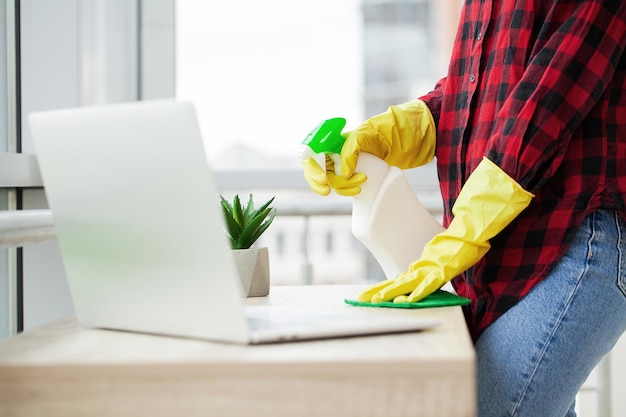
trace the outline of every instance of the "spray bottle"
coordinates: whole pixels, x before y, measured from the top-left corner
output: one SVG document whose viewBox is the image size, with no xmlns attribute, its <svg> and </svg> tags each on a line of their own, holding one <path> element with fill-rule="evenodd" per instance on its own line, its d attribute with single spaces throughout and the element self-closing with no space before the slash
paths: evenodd
<svg viewBox="0 0 626 417">
<path fill-rule="evenodd" d="M 388 279 L 392 279 L 408 269 L 409 265 L 420 257 L 424 245 L 437 234 L 444 230 L 425 209 L 412 189 L 406 177 L 400 168 L 388 165 L 385 161 L 371 154 L 361 152 L 359 155 L 355 171 L 364 173 L 368 178 L 361 186 L 361 192 L 353 197 L 352 218 L 352 233 L 374 256 Z M 302 143 L 299 154 L 300 159 L 313 157 L 322 169 L 326 169 L 326 154 L 333 161 L 336 174 L 340 174 L 340 153 L 346 138 L 341 133 L 346 123 L 344 118 L 332 118 L 324 121 L 309 133 Z"/>
</svg>

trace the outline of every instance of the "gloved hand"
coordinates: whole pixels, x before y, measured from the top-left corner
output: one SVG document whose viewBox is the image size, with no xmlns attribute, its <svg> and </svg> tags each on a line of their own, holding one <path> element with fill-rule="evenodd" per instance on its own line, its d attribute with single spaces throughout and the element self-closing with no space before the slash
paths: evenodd
<svg viewBox="0 0 626 417">
<path fill-rule="evenodd" d="M 326 170 L 325 172 L 313 158 L 304 159 L 301 163 L 304 169 L 304 176 L 311 189 L 318 194 L 325 196 L 330 194 L 331 188 L 335 190 L 337 194 L 345 196 L 354 196 L 360 193 L 360 185 L 368 178 L 362 173 L 356 173 L 348 178 L 334 174 L 334 163 L 327 155 L 326 160 Z"/>
<path fill-rule="evenodd" d="M 386 112 L 370 118 L 355 130 L 349 133 L 341 151 L 340 173 L 335 173 L 333 165 L 327 157 L 327 171 L 317 165 L 314 159 L 310 158 L 303 160 L 304 176 L 311 189 L 321 195 L 328 195 L 332 187 L 338 194 L 346 196 L 354 196 L 360 193 L 360 185 L 367 179 L 363 173 L 354 174 L 359 152 L 367 152 L 385 160 L 388 164 L 397 166 L 404 169 L 416 167 L 430 162 L 434 157 L 436 137 L 436 127 L 430 111 L 425 103 L 420 100 L 414 100 L 407 103 L 389 107 Z"/>
<path fill-rule="evenodd" d="M 402 273 L 394 279 L 383 281 L 370 287 L 358 296 L 360 302 L 379 302 L 393 300 L 397 302 L 416 302 L 431 294 L 453 278 L 466 270 L 480 260 L 490 248 L 489 240 L 499 233 L 529 205 L 533 195 L 525 190 L 489 159 L 484 158 L 467 180 L 460 193 L 452 209 L 454 217 L 447 230 L 437 235 L 425 245 L 420 259 L 410 265 L 408 271 Z"/>
<path fill-rule="evenodd" d="M 366 152 L 385 160 L 389 165 L 396 166 L 402 169 L 414 168 L 430 162 L 434 157 L 436 142 L 436 126 L 430 110 L 422 100 L 413 100 L 406 103 L 394 106 L 390 106 L 386 112 L 372 117 L 366 121 L 348 135 L 341 152 L 340 175 L 349 178 L 355 171 L 359 152 Z"/>
</svg>

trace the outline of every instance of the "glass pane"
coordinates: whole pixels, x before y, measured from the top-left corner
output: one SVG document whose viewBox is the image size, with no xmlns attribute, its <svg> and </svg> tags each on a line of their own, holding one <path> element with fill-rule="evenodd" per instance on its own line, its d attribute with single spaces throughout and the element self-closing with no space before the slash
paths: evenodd
<svg viewBox="0 0 626 417">
<path fill-rule="evenodd" d="M 12 332 L 12 327 L 10 321 L 15 314 L 9 310 L 15 305 L 12 301 L 13 293 L 10 286 L 10 273 L 9 250 L 5 248 L 0 248 L 0 340 L 9 336 Z M 9 140 L 7 119 L 8 115 L 7 98 L 8 94 L 7 89 L 8 82 L 7 67 L 7 34 L 6 25 L 0 25 L 0 36 L 0 152 L 7 152 L 9 149 Z M 8 209 L 9 190 L 0 187 L 0 212 Z M 0 0 L 0 21 L 6 22 L 6 0 Z"/>
<path fill-rule="evenodd" d="M 0 248 L 0 340 L 9 337 L 13 332 L 13 327 L 10 321 L 15 316 L 15 312 L 10 310 L 16 305 L 13 301 L 14 293 L 10 284 L 10 271 L 12 263 L 8 257 L 15 253 L 6 248 Z M 8 192 L 0 188 L 0 211 L 7 210 L 8 204 Z"/>
<path fill-rule="evenodd" d="M 430 3 L 426 1 L 400 1 L 380 2 L 366 1 L 363 6 L 364 18 L 364 41 L 365 101 L 366 114 L 371 115 L 383 112 L 388 106 L 400 103 L 416 97 L 432 89 L 437 78 L 432 59 L 424 59 L 435 54 L 435 40 L 432 24 Z"/>
<path fill-rule="evenodd" d="M 81 0 L 79 9 L 80 71 L 80 105 L 97 105 L 136 100 L 139 94 L 137 61 L 138 51 L 138 9 L 137 0 L 132 1 L 124 0 Z"/>
<path fill-rule="evenodd" d="M 180 0 L 177 5 L 177 98 L 195 101 L 205 137 L 217 168 L 249 167 L 268 168 L 299 167 L 296 157 L 298 145 L 310 130 L 322 120 L 332 117 L 344 117 L 353 125 L 363 118 L 363 75 L 359 0 L 321 0 L 298 2 L 290 0 L 216 2 L 199 2 L 191 0 Z"/>
<path fill-rule="evenodd" d="M 5 152 L 9 151 L 9 145 L 8 124 L 7 120 L 9 111 L 8 110 L 7 101 L 8 93 L 7 88 L 8 84 L 7 65 L 7 32 L 6 25 L 0 25 L 0 152 Z M 6 13 L 6 0 L 0 0 L 0 21 L 5 23 L 7 18 Z M 0 209 L 6 209 L 6 207 L 0 205 Z"/>
<path fill-rule="evenodd" d="M 289 175 L 303 179 L 297 155 L 298 147 L 309 131 L 323 120 L 333 117 L 347 118 L 347 130 L 355 128 L 366 118 L 384 111 L 390 105 L 404 102 L 430 91 L 442 74 L 439 62 L 441 47 L 441 26 L 433 16 L 442 12 L 450 14 L 452 3 L 457 10 L 458 0 L 445 0 L 446 6 L 436 3 L 443 0 L 313 0 L 302 2 L 287 0 L 216 2 L 178 0 L 177 8 L 177 99 L 194 101 L 213 168 L 224 173 L 233 170 L 246 171 L 252 181 L 256 172 L 267 171 L 283 177 Z M 360 280 L 379 280 L 382 271 L 361 244 L 351 234 L 351 200 L 333 195 L 323 201 L 303 185 L 299 190 L 252 190 L 277 195 L 276 205 L 296 207 L 305 212 L 332 200 L 337 210 L 331 213 L 310 212 L 303 216 L 279 216 L 263 237 L 263 243 L 270 247 L 273 283 L 356 283 Z"/>
<path fill-rule="evenodd" d="M 289 0 L 218 2 L 203 2 L 180 0 L 177 5 L 177 98 L 192 100 L 196 105 L 215 168 L 235 169 L 241 166 L 270 169 L 297 167 L 297 147 L 309 130 L 328 117 L 346 117 L 349 129 L 355 127 L 367 117 L 382 112 L 390 105 L 409 100 L 430 91 L 442 74 L 436 64 L 440 35 L 436 32 L 434 15 L 441 12 L 432 0 L 398 0 L 392 1 L 356 0 L 321 0 L 298 2 Z"/>
</svg>

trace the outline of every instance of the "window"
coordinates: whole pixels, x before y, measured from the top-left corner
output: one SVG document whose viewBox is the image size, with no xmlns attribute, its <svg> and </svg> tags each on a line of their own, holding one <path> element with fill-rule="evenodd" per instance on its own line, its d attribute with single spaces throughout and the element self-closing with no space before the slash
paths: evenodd
<svg viewBox="0 0 626 417">
<path fill-rule="evenodd" d="M 273 282 L 281 281 L 321 283 L 358 275 L 370 280 L 381 279 L 380 270 L 360 242 L 351 240 L 350 221 L 351 199 L 334 196 L 325 197 L 329 207 L 335 207 L 331 220 L 323 210 L 312 213 L 324 203 L 304 183 L 297 155 L 298 147 L 308 132 L 322 120 L 333 117 L 346 117 L 348 130 L 358 126 L 365 118 L 384 111 L 390 105 L 407 101 L 429 91 L 443 74 L 439 53 L 449 49 L 442 45 L 447 41 L 439 32 L 445 19 L 440 14 L 449 14 L 456 24 L 458 0 L 429 0 L 320 0 L 301 2 L 286 0 L 257 1 L 253 0 L 197 2 L 192 0 L 178 0 L 177 5 L 177 53 L 176 92 L 177 98 L 194 102 L 212 166 L 231 187 L 244 187 L 248 184 L 257 184 L 261 189 L 244 191 L 278 196 L 274 202 L 279 212 L 304 213 L 304 227 L 287 226 L 293 219 L 277 219 L 271 229 L 281 228 L 285 242 L 298 240 L 289 236 L 304 233 L 298 254 L 270 249 Z M 302 270 L 309 272 L 312 263 L 312 277 L 299 278 L 292 267 L 287 273 L 286 265 L 296 266 L 300 262 L 304 263 Z M 266 242 L 276 244 L 270 229 Z M 432 168 L 426 176 L 437 181 Z M 329 224 L 333 225 L 330 234 L 325 234 Z M 282 184 L 293 188 L 277 190 Z M 337 256 L 327 256 L 330 249 Z M 286 277 L 278 276 L 284 268 Z"/>
<path fill-rule="evenodd" d="M 87 0 L 73 1 L 22 0 L 16 1 L 0 0 L 0 19 L 5 23 L 0 31 L 0 115 L 0 212 L 9 223 L 20 216 L 20 210 L 43 209 L 47 207 L 41 181 L 37 172 L 35 152 L 30 136 L 27 116 L 32 111 L 134 100 L 142 98 L 174 97 L 174 0 Z M 0 249 L 0 339 L 19 331 L 71 314 L 73 309 L 55 241 Z"/>
<path fill-rule="evenodd" d="M 456 14 L 457 2 L 445 1 L 448 6 L 442 11 L 436 0 L 397 0 L 385 1 L 363 0 L 321 0 L 302 2 L 279 0 L 260 2 L 252 0 L 200 2 L 181 0 L 177 2 L 177 98 L 192 100 L 196 105 L 206 141 L 216 168 L 233 169 L 243 166 L 261 169 L 272 169 L 298 166 L 295 158 L 297 146 L 310 129 L 326 118 L 346 117 L 349 129 L 355 127 L 365 118 L 385 110 L 388 105 L 406 101 L 430 90 L 442 75 L 439 52 L 448 50 L 437 30 L 442 20 L 436 13 Z"/>
<path fill-rule="evenodd" d="M 416 42 L 440 44 L 439 37 L 431 38 L 431 28 L 423 18 L 425 11 L 438 16 L 441 6 L 458 0 L 418 0 L 374 2 L 362 0 L 294 2 L 290 0 L 253 1 L 131 0 L 63 0 L 52 3 L 46 0 L 0 1 L 0 17 L 6 24 L 0 36 L 0 103 L 0 211 L 47 208 L 40 178 L 28 175 L 15 179 L 15 172 L 4 162 L 7 157 L 28 169 L 37 164 L 26 119 L 29 111 L 175 96 L 194 101 L 215 168 L 223 182 L 264 185 L 254 191 L 272 196 L 282 184 L 293 187 L 291 214 L 277 220 L 271 230 L 282 231 L 283 263 L 273 263 L 285 269 L 284 277 L 297 277 L 295 270 L 310 271 L 309 261 L 326 258 L 306 250 L 323 250 L 323 236 L 314 235 L 331 223 L 336 259 L 315 267 L 321 281 L 344 277 L 337 264 L 355 271 L 365 265 L 363 248 L 349 240 L 349 200 L 329 197 L 337 209 L 332 213 L 312 210 L 311 201 L 319 205 L 319 198 L 306 189 L 296 155 L 299 144 L 308 131 L 326 117 L 344 116 L 350 130 L 373 112 L 383 110 L 386 105 L 415 95 L 408 86 L 416 84 L 409 66 L 386 67 L 376 61 L 376 40 L 371 30 L 394 25 L 422 35 Z M 72 310 L 55 241 L 42 244 L 0 250 L 0 339 L 14 332 L 19 315 L 26 329 L 65 315 Z M 430 67 L 419 67 L 426 74 Z M 304 207 L 308 214 L 298 215 Z"/>
</svg>

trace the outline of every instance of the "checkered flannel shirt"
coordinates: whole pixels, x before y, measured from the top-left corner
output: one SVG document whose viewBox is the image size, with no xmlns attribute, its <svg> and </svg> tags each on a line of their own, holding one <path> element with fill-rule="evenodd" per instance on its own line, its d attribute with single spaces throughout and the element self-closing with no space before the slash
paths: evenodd
<svg viewBox="0 0 626 417">
<path fill-rule="evenodd" d="M 568 237 L 589 213 L 600 208 L 615 209 L 626 218 L 626 55 L 626 2 L 619 0 L 572 0 L 566 1 L 544 0 L 465 0 L 447 77 L 438 83 L 433 91 L 421 98 L 429 106 L 437 124 L 437 164 L 444 204 L 444 224 L 450 224 L 453 204 L 467 178 L 485 155 L 523 187 L 536 195 L 528 208 L 491 242 L 492 248 L 480 262 L 452 282 L 459 293 L 472 300 L 465 312 L 472 336 L 476 340 L 483 330 L 514 305 L 548 274 L 568 248 Z"/>
</svg>

